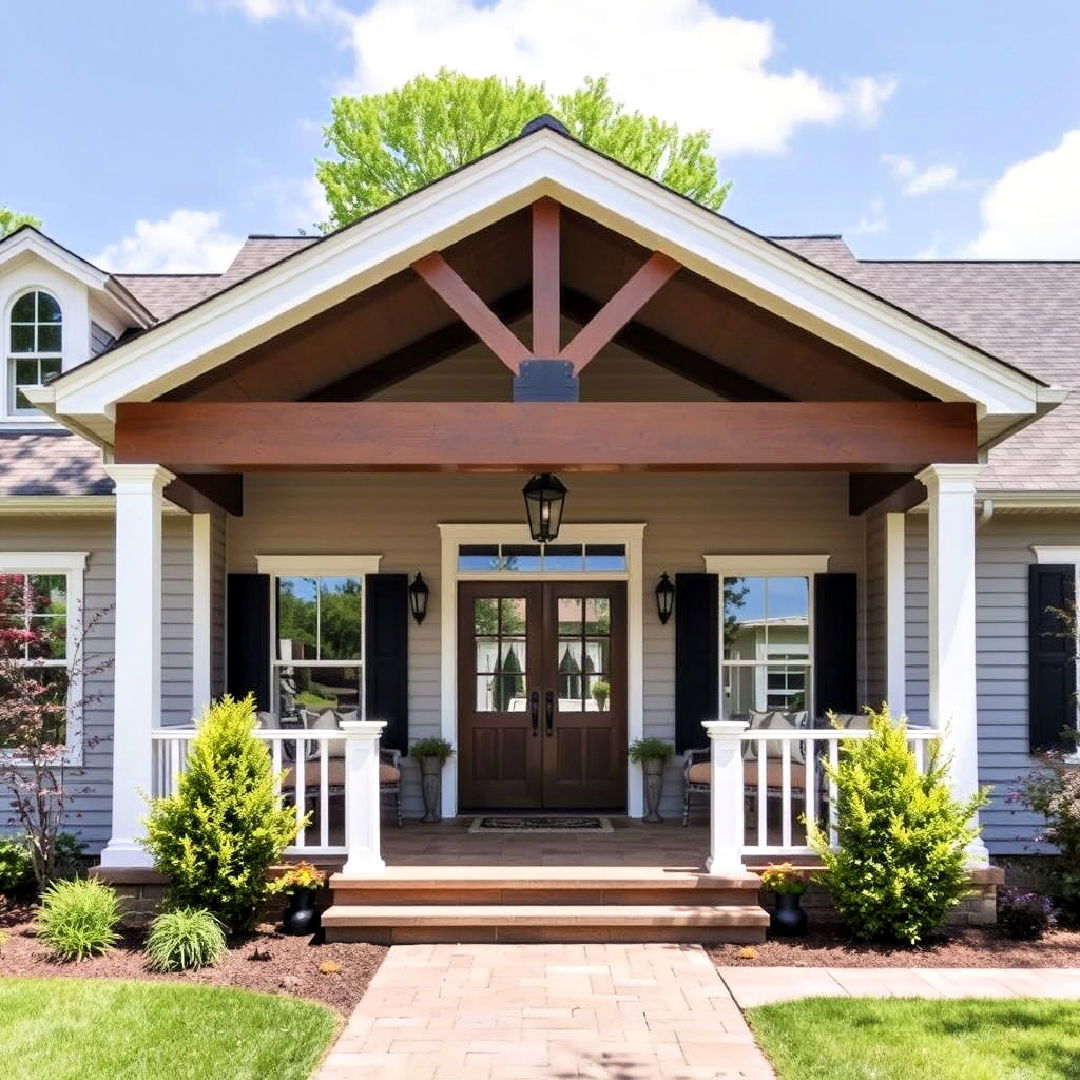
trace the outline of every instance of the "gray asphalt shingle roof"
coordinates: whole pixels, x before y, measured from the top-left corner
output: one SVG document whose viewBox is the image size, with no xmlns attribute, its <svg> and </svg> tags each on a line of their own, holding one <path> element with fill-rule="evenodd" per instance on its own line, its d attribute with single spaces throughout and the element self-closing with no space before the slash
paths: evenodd
<svg viewBox="0 0 1080 1080">
<path fill-rule="evenodd" d="M 776 242 L 921 318 L 1049 384 L 1071 390 L 1080 390 L 1080 262 L 1003 262 L 859 261 L 839 236 L 777 237 Z M 1080 392 L 990 453 L 990 467 L 979 486 L 991 490 L 1080 490 Z M 111 482 L 101 469 L 96 448 L 65 432 L 0 434 L 0 495 L 102 494 L 111 491 Z M 116 275 L 116 279 L 160 320 L 166 319 L 317 241 L 317 237 L 250 236 L 226 271 L 219 275 Z"/>
</svg>

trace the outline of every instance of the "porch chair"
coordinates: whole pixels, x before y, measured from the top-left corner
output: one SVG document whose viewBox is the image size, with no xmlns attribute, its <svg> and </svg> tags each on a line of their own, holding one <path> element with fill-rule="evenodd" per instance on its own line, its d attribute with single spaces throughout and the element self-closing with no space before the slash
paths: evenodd
<svg viewBox="0 0 1080 1080">
<path fill-rule="evenodd" d="M 319 713 L 304 709 L 299 715 L 281 718 L 272 713 L 258 713 L 260 726 L 302 730 L 338 729 L 340 720 L 351 720 L 357 717 L 357 712 L 339 713 L 329 710 Z M 380 796 L 391 796 L 397 827 L 403 827 L 401 795 L 401 752 L 391 748 L 380 748 L 380 761 L 379 774 Z M 314 804 L 321 794 L 321 762 L 318 742 L 311 741 L 306 745 L 304 768 L 304 804 Z M 335 740 L 327 750 L 327 786 L 329 795 L 343 797 L 345 792 L 345 751 L 344 740 Z M 295 755 L 295 745 L 285 741 L 283 748 L 285 761 L 293 762 Z M 290 785 L 292 778 L 292 767 L 284 770 L 283 785 Z"/>
</svg>

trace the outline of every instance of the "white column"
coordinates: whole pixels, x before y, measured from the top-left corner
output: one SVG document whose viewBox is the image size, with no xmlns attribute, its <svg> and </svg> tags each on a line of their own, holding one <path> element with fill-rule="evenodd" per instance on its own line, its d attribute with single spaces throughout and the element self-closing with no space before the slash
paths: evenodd
<svg viewBox="0 0 1080 1080">
<path fill-rule="evenodd" d="M 100 855 L 104 867 L 139 867 L 152 865 L 151 856 L 136 843 L 143 834 L 141 820 L 148 811 L 143 796 L 152 789 L 152 754 L 151 731 L 160 725 L 161 701 L 161 534 L 162 490 L 174 477 L 168 470 L 153 464 L 112 464 L 105 467 L 115 482 L 116 510 L 116 559 L 112 821 L 111 839 Z"/>
<path fill-rule="evenodd" d="M 906 714 L 906 593 L 905 534 L 906 516 L 902 513 L 889 513 L 884 516 L 886 583 L 886 698 L 892 715 L 897 718 Z"/>
<path fill-rule="evenodd" d="M 192 518 L 192 619 L 192 712 L 194 717 L 198 717 L 211 700 L 211 616 L 212 516 L 208 514 L 194 514 Z"/>
<path fill-rule="evenodd" d="M 379 777 L 379 744 L 386 722 L 374 721 L 341 721 L 341 727 L 345 734 L 345 821 L 346 861 L 341 873 L 346 878 L 366 875 L 383 870 L 386 866 L 381 856 L 381 807 Z"/>
<path fill-rule="evenodd" d="M 976 534 L 975 501 L 976 480 L 986 466 L 975 464 L 930 465 L 917 476 L 928 489 L 929 521 L 928 554 L 928 659 L 930 724 L 941 731 L 943 750 L 952 760 L 953 787 L 958 798 L 967 798 L 978 790 L 977 676 L 976 671 Z M 985 846 L 979 838 L 969 848 L 969 862 L 983 866 L 989 861 Z"/>
<path fill-rule="evenodd" d="M 746 869 L 742 861 L 742 850 L 744 843 L 744 786 L 741 735 L 749 726 L 745 721 L 718 720 L 702 722 L 710 740 L 711 756 L 710 801 L 710 851 L 706 864 L 707 872 L 718 875 L 745 874 Z"/>
</svg>

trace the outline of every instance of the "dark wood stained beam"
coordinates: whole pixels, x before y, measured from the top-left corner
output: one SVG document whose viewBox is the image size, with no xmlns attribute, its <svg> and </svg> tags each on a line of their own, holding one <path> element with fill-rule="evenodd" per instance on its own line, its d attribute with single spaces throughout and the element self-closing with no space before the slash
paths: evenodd
<svg viewBox="0 0 1080 1080">
<path fill-rule="evenodd" d="M 575 371 L 579 371 L 593 359 L 596 355 L 680 269 L 680 265 L 669 257 L 659 252 L 653 252 L 646 261 L 579 332 L 561 353 L 559 358 L 573 363 Z"/>
<path fill-rule="evenodd" d="M 243 516 L 244 504 L 244 487 L 242 473 L 225 473 L 205 474 L 179 474 L 163 491 L 164 497 L 192 514 L 210 513 L 221 509 L 232 516 Z"/>
<path fill-rule="evenodd" d="M 185 472 L 229 472 L 272 469 L 400 469 L 430 471 L 813 469 L 884 472 L 896 468 L 910 470 L 919 462 L 975 462 L 977 455 L 975 408 L 967 403 L 914 402 L 458 403 L 355 402 L 351 403 L 150 403 L 122 403 L 117 406 L 115 453 L 117 462 L 166 463 Z"/>
<path fill-rule="evenodd" d="M 924 485 L 909 472 L 887 473 L 853 473 L 849 479 L 849 515 L 860 516 L 872 510 L 876 513 L 905 512 L 925 501 L 927 493 Z"/>
<path fill-rule="evenodd" d="M 462 322 L 454 322 L 402 347 L 311 393 L 303 400 L 310 401 L 352 401 L 361 400 L 419 373 L 478 341 L 476 334 Z M 490 305 L 494 313 L 505 321 L 512 322 L 527 314 L 531 300 L 531 288 L 525 287 L 508 293 Z"/>
<path fill-rule="evenodd" d="M 492 352 L 516 375 L 522 361 L 531 355 L 528 349 L 451 266 L 439 252 L 434 252 L 411 264 L 414 270 L 443 300 Z"/>
<path fill-rule="evenodd" d="M 640 323 L 632 321 L 615 335 L 613 342 L 695 384 L 726 398 L 737 401 L 779 401 L 790 400 L 787 396 Z M 601 307 L 598 303 L 580 292 L 564 288 L 562 294 L 562 309 L 568 317 L 579 323 L 588 322 Z"/>
<path fill-rule="evenodd" d="M 532 261 L 533 285 L 533 353 L 536 358 L 549 359 L 557 357 L 561 347 L 560 325 L 561 321 L 560 287 L 561 283 L 560 256 L 560 206 L 554 199 L 544 197 L 532 205 L 533 244 Z"/>
</svg>

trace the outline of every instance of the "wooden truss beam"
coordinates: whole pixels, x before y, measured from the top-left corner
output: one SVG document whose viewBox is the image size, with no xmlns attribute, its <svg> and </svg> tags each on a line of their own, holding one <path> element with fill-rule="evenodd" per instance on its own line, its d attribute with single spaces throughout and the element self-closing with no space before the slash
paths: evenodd
<svg viewBox="0 0 1080 1080">
<path fill-rule="evenodd" d="M 560 206 L 555 200 L 545 197 L 535 202 L 532 207 L 532 232 L 533 354 L 535 358 L 553 359 L 558 356 L 561 346 L 560 324 L 561 320 L 560 275 Z"/>
<path fill-rule="evenodd" d="M 911 470 L 918 462 L 974 462 L 977 458 L 975 407 L 967 403 L 911 402 L 408 403 L 402 402 L 293 403 L 150 402 L 118 404 L 114 455 L 117 462 L 161 463 L 184 472 L 230 472 L 273 469 L 402 469 L 430 471 L 812 469 L 867 471 Z"/>
</svg>

